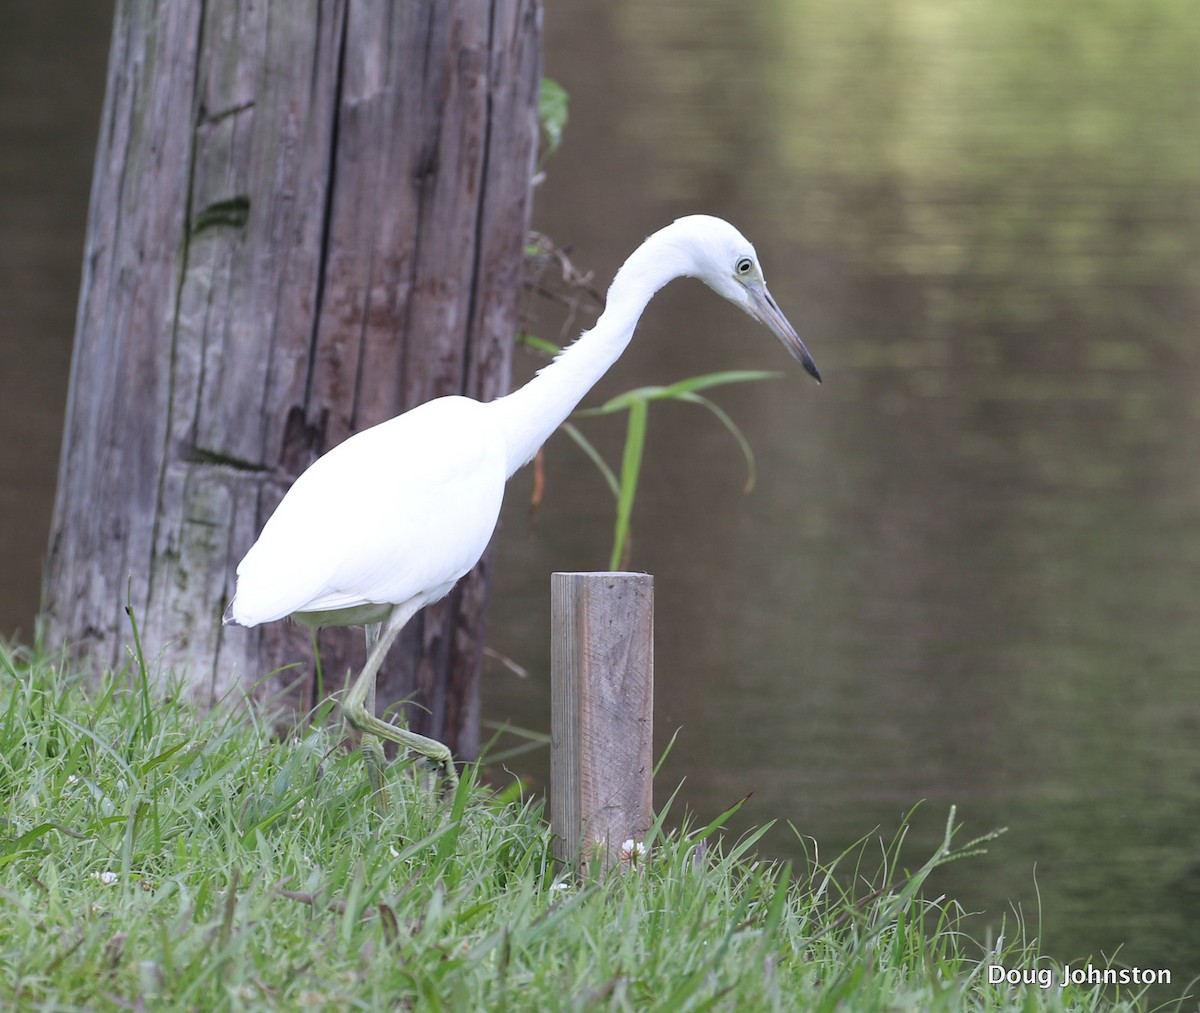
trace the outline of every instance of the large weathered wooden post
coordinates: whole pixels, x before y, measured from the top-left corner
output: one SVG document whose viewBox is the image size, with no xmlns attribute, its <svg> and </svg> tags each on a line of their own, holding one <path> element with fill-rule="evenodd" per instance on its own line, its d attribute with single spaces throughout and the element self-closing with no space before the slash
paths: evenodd
<svg viewBox="0 0 1200 1013">
<path fill-rule="evenodd" d="M 653 576 L 642 573 L 597 572 L 552 574 L 551 713 L 551 822 L 555 840 L 555 858 L 564 863 L 587 862 L 598 849 L 605 867 L 615 862 L 625 841 L 641 842 L 653 822 L 652 778 L 653 684 Z"/>
<path fill-rule="evenodd" d="M 312 672 L 308 633 L 278 623 L 251 632 L 219 625 L 236 563 L 300 469 L 347 436 L 436 395 L 462 392 L 488 400 L 508 387 L 535 147 L 540 35 L 539 0 L 209 0 L 118 0 L 93 190 L 43 617 L 48 642 L 73 644 L 105 664 L 120 664 L 129 632 L 125 603 L 135 608 L 145 644 L 207 700 L 297 662 Z M 448 599 L 411 626 L 380 683 L 380 706 L 413 694 L 409 723 L 469 757 L 477 750 L 477 695 L 487 581 L 487 562 Z M 361 663 L 361 633 L 322 633 L 325 670 L 335 679 Z M 267 679 L 269 692 L 297 678 L 294 670 Z"/>
</svg>

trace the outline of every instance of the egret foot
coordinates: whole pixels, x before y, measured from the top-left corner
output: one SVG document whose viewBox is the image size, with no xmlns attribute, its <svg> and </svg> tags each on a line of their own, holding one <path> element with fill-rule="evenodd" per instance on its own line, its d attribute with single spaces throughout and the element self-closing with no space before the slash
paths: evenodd
<svg viewBox="0 0 1200 1013">
<path fill-rule="evenodd" d="M 387 760 L 381 743 L 375 736 L 363 734 L 360 741 L 360 749 L 367 771 L 368 779 L 373 796 L 381 800 L 385 808 L 387 804 L 386 779 Z"/>
<path fill-rule="evenodd" d="M 451 791 L 457 787 L 458 777 L 452 754 L 448 747 L 434 739 L 415 733 L 383 720 L 368 712 L 360 701 L 356 707 L 353 688 L 343 705 L 343 713 L 347 721 L 362 734 L 361 749 L 373 790 L 379 791 L 384 784 L 386 762 L 379 739 L 393 742 L 402 748 L 418 753 L 430 760 L 436 768 L 441 768 Z"/>
<path fill-rule="evenodd" d="M 385 627 L 385 634 L 373 645 L 367 664 L 343 700 L 342 711 L 348 723 L 362 734 L 361 749 L 373 790 L 378 790 L 384 786 L 386 762 L 380 739 L 396 743 L 401 748 L 419 753 L 444 770 L 446 779 L 451 789 L 456 788 L 458 779 L 451 751 L 444 744 L 381 719 L 375 715 L 368 701 L 373 705 L 376 674 L 383 657 L 397 629 L 389 637 Z"/>
</svg>

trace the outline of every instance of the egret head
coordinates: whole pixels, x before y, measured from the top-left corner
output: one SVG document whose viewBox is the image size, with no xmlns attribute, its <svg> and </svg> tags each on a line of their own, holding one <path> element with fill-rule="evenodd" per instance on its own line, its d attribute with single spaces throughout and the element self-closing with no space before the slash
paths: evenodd
<svg viewBox="0 0 1200 1013">
<path fill-rule="evenodd" d="M 821 378 L 814 361 L 795 330 L 786 318 L 767 289 L 754 247 L 737 229 L 722 219 L 704 215 L 695 215 L 677 220 L 675 224 L 687 238 L 686 245 L 694 266 L 688 272 L 773 331 L 794 358 L 819 382 Z"/>
</svg>

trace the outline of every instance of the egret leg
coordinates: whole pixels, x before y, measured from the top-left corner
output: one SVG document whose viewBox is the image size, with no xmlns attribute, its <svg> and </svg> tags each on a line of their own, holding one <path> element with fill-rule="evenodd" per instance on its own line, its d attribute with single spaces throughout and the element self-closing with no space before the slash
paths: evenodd
<svg viewBox="0 0 1200 1013">
<path fill-rule="evenodd" d="M 360 750 L 366 767 L 371 788 L 374 793 L 385 792 L 384 772 L 387 764 L 382 744 L 378 737 L 363 731 L 360 737 Z M 382 623 L 365 626 L 367 656 L 369 660 L 379 639 Z M 376 714 L 376 700 L 377 678 L 372 677 L 363 702 L 364 711 L 372 715 Z"/>
<path fill-rule="evenodd" d="M 388 651 L 401 630 L 419 606 L 396 606 L 380 626 L 374 638 L 365 666 L 344 699 L 342 709 L 347 721 L 363 735 L 362 750 L 373 789 L 382 786 L 385 761 L 379 739 L 384 739 L 424 756 L 443 769 L 450 787 L 457 786 L 457 775 L 451 751 L 444 744 L 380 719 L 373 713 L 377 674 Z"/>
</svg>

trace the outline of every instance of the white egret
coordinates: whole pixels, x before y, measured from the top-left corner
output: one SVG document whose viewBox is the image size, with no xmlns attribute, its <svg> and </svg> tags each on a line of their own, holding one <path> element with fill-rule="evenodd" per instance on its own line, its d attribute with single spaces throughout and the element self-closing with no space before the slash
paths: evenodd
<svg viewBox="0 0 1200 1013">
<path fill-rule="evenodd" d="M 668 282 L 683 275 L 696 278 L 773 330 L 796 360 L 819 382 L 820 377 L 812 357 L 769 293 L 753 246 L 731 225 L 716 217 L 697 215 L 681 218 L 647 238 L 618 270 L 597 323 L 519 390 L 485 404 L 464 396 L 442 396 L 355 435 L 322 456 L 298 477 L 238 567 L 235 593 L 224 622 L 249 627 L 287 617 L 310 626 L 366 625 L 370 647 L 365 665 L 343 701 L 343 714 L 362 734 L 362 751 L 373 787 L 381 786 L 384 759 L 379 737 L 424 755 L 456 780 L 452 754 L 444 744 L 379 719 L 374 713 L 375 679 L 388 650 L 408 620 L 423 607 L 444 597 L 481 557 L 497 524 L 506 480 L 527 463 L 625 349 L 650 298 Z"/>
</svg>

